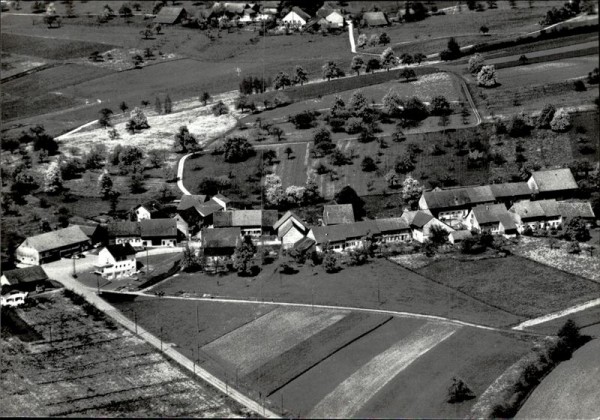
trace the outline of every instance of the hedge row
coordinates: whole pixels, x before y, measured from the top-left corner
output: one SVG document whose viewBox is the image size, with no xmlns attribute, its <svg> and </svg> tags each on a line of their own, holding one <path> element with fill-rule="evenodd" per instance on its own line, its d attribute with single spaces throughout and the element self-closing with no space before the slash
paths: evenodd
<svg viewBox="0 0 600 420">
<path fill-rule="evenodd" d="M 275 96 L 280 92 L 282 92 L 289 97 L 292 102 L 301 101 L 350 90 L 383 83 L 388 81 L 401 79 L 400 75 L 403 69 L 397 69 L 395 70 L 385 71 L 369 74 L 365 74 L 326 81 L 319 83 L 313 83 L 300 86 L 296 86 L 279 91 L 271 91 L 260 94 L 249 95 L 248 99 L 255 102 L 263 102 L 266 100 L 273 102 Z M 439 72 L 438 68 L 426 67 L 415 67 L 413 68 L 418 76 Z"/>
</svg>

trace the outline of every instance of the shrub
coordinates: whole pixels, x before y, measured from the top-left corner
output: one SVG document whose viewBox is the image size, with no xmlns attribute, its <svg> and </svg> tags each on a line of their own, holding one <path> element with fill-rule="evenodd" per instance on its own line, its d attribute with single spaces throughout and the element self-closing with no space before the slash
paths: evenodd
<svg viewBox="0 0 600 420">
<path fill-rule="evenodd" d="M 550 123 L 550 128 L 554 131 L 559 132 L 563 132 L 568 130 L 571 126 L 571 121 L 570 116 L 564 108 L 559 108 L 554 115 Z"/>
<path fill-rule="evenodd" d="M 343 132 L 345 131 L 345 127 L 346 121 L 342 118 L 331 118 L 329 119 L 329 123 L 332 132 Z"/>
<path fill-rule="evenodd" d="M 328 252 L 323 259 L 322 263 L 324 268 L 327 273 L 334 273 L 338 271 L 339 271 L 339 265 L 338 260 L 336 256 L 333 252 Z"/>
<path fill-rule="evenodd" d="M 540 128 L 549 128 L 556 111 L 556 108 L 551 104 L 546 104 L 542 110 L 540 115 L 538 118 L 537 122 L 537 126 Z"/>
<path fill-rule="evenodd" d="M 486 87 L 495 87 L 497 84 L 496 71 L 494 65 L 484 65 L 481 69 L 477 75 L 477 82 L 479 86 Z"/>
<path fill-rule="evenodd" d="M 469 59 L 468 63 L 467 68 L 470 73 L 475 74 L 479 73 L 484 64 L 484 59 L 482 55 L 478 53 L 476 53 Z"/>
<path fill-rule="evenodd" d="M 229 110 L 227 106 L 224 102 L 220 100 L 211 107 L 211 110 L 215 116 L 218 116 L 228 114 Z"/>
<path fill-rule="evenodd" d="M 353 118 L 348 119 L 346 123 L 346 133 L 351 134 L 356 134 L 362 131 L 363 129 L 363 124 L 362 119 L 355 117 L 351 117 Z"/>
<path fill-rule="evenodd" d="M 298 129 L 306 129 L 314 127 L 317 115 L 315 111 L 306 110 L 294 115 L 289 117 L 289 121 Z"/>
<path fill-rule="evenodd" d="M 244 161 L 250 157 L 254 155 L 255 152 L 253 147 L 246 138 L 242 137 L 234 137 L 228 138 L 224 146 L 224 160 L 227 162 L 240 162 Z"/>
<path fill-rule="evenodd" d="M 574 82 L 574 90 L 578 92 L 586 91 L 587 89 L 583 81 L 582 80 L 578 80 Z"/>
<path fill-rule="evenodd" d="M 528 125 L 524 118 L 520 115 L 514 115 L 511 119 L 508 128 L 508 132 L 511 137 L 523 137 L 529 135 L 532 127 Z"/>
<path fill-rule="evenodd" d="M 440 95 L 433 98 L 431 105 L 431 114 L 436 116 L 447 115 L 451 112 L 450 108 L 450 104 L 444 96 Z"/>
<path fill-rule="evenodd" d="M 464 381 L 458 378 L 452 377 L 452 383 L 448 390 L 447 402 L 452 403 L 458 403 L 474 398 L 475 396 L 474 394 Z"/>
<path fill-rule="evenodd" d="M 429 116 L 427 108 L 420 99 L 416 97 L 411 97 L 406 103 L 404 109 L 402 113 L 402 117 L 411 120 L 421 121 Z"/>
<path fill-rule="evenodd" d="M 378 169 L 377 165 L 373 159 L 369 156 L 365 156 L 362 161 L 361 163 L 361 167 L 364 172 L 372 172 L 377 170 Z"/>
</svg>

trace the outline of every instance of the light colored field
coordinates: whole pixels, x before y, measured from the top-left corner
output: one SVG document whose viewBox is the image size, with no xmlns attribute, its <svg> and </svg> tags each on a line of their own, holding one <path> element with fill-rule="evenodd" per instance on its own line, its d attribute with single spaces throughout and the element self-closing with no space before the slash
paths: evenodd
<svg viewBox="0 0 600 420">
<path fill-rule="evenodd" d="M 155 148 L 160 149 L 173 150 L 174 137 L 180 126 L 186 125 L 191 133 L 196 136 L 199 143 L 203 143 L 227 131 L 235 126 L 237 113 L 233 108 L 234 94 L 228 94 L 217 96 L 230 107 L 230 114 L 215 117 L 210 110 L 210 104 L 205 107 L 200 105 L 194 100 L 178 102 L 173 105 L 174 113 L 163 115 L 156 114 L 150 107 L 143 110 L 147 117 L 150 128 L 137 132 L 133 135 L 128 133 L 125 128 L 129 115 L 114 117 L 114 127 L 120 135 L 119 139 L 110 140 L 106 129 L 96 127 L 63 135 L 57 138 L 68 147 L 74 146 L 86 151 L 96 144 L 101 142 L 111 149 L 118 144 L 140 147 L 145 150 Z"/>
<path fill-rule="evenodd" d="M 521 419 L 540 418 L 587 419 L 600 417 L 600 340 L 596 339 L 590 342 L 575 352 L 570 360 L 563 362 L 551 372 L 533 392 L 515 417 Z"/>
<path fill-rule="evenodd" d="M 435 323 L 427 323 L 407 337 L 397 342 L 386 350 L 374 357 L 367 363 L 362 366 L 317 404 L 308 417 L 319 418 L 346 418 L 351 417 L 379 391 L 398 374 L 413 362 L 453 334 L 457 330 L 457 326 Z"/>
<path fill-rule="evenodd" d="M 558 241 L 559 249 L 550 249 L 548 239 L 540 238 L 521 237 L 521 243 L 514 251 L 516 254 L 540 263 L 584 277 L 595 281 L 600 282 L 600 259 L 597 254 L 597 249 L 592 256 L 587 252 L 582 252 L 579 254 L 569 254 L 566 250 L 568 242 L 564 241 Z"/>
<path fill-rule="evenodd" d="M 545 83 L 543 84 L 555 83 L 584 76 L 586 76 L 593 68 L 598 66 L 598 55 L 593 56 L 579 57 L 556 61 L 539 63 L 525 66 L 519 66 L 497 70 L 498 82 L 509 87 L 520 86 L 528 86 L 532 84 Z"/>
<path fill-rule="evenodd" d="M 239 328 L 203 347 L 202 350 L 238 368 L 241 375 L 247 374 L 268 361 L 329 326 L 342 319 L 347 312 L 320 310 L 313 313 L 310 309 L 282 308 L 271 312 L 254 321 Z"/>
</svg>

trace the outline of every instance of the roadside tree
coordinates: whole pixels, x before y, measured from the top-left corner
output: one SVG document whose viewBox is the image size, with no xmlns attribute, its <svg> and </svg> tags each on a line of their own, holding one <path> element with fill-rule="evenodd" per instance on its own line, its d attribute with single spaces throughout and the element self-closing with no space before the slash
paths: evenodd
<svg viewBox="0 0 600 420">
<path fill-rule="evenodd" d="M 497 84 L 496 70 L 494 65 L 484 65 L 481 69 L 477 75 L 477 82 L 479 86 L 486 87 L 495 87 Z"/>
<path fill-rule="evenodd" d="M 281 71 L 276 75 L 276 76 L 274 80 L 274 88 L 277 90 L 281 89 L 285 89 L 285 87 L 290 86 L 292 83 L 291 79 L 288 73 Z"/>
<path fill-rule="evenodd" d="M 325 64 L 324 64 L 322 68 L 323 78 L 328 80 L 329 81 L 333 78 L 337 78 L 345 76 L 344 75 L 344 73 L 338 66 L 334 61 L 330 61 Z"/>
<path fill-rule="evenodd" d="M 206 91 L 204 91 L 200 96 L 200 100 L 205 107 L 207 103 L 211 98 L 211 95 Z"/>
<path fill-rule="evenodd" d="M 415 53 L 413 56 L 413 61 L 419 65 L 428 57 L 422 53 Z"/>
<path fill-rule="evenodd" d="M 377 58 L 373 58 L 369 59 L 366 65 L 365 71 L 368 73 L 372 73 L 376 70 L 380 69 L 381 68 L 381 64 L 379 59 Z"/>
<path fill-rule="evenodd" d="M 400 75 L 401 77 L 406 79 L 406 82 L 408 82 L 412 79 L 416 79 L 416 72 L 412 69 L 408 68 L 404 68 Z"/>
<path fill-rule="evenodd" d="M 387 47 L 382 53 L 380 57 L 380 61 L 383 68 L 384 67 L 387 71 L 391 70 L 389 69 L 396 64 L 398 59 L 395 55 L 393 50 L 391 47 Z"/>
<path fill-rule="evenodd" d="M 364 66 L 365 64 L 363 58 L 359 56 L 354 56 L 352 59 L 351 64 L 350 66 L 353 71 L 355 71 L 357 76 L 360 75 L 360 71 Z"/>
<path fill-rule="evenodd" d="M 469 60 L 467 66 L 468 71 L 472 74 L 476 74 L 480 72 L 484 64 L 484 59 L 482 55 L 478 53 L 475 53 Z"/>
<path fill-rule="evenodd" d="M 198 145 L 197 140 L 194 135 L 191 134 L 187 126 L 183 125 L 184 126 L 180 126 L 178 131 L 175 135 L 175 147 L 179 149 L 183 153 L 196 150 Z"/>
<path fill-rule="evenodd" d="M 308 75 L 304 68 L 298 65 L 299 66 L 295 66 L 294 70 L 295 76 L 294 74 L 294 79 L 295 83 L 299 83 L 301 86 L 308 81 Z"/>
</svg>

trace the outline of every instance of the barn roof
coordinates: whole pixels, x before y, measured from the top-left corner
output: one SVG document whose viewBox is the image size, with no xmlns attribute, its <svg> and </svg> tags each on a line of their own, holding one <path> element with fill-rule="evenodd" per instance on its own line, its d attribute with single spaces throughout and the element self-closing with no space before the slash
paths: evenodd
<svg viewBox="0 0 600 420">
<path fill-rule="evenodd" d="M 203 229 L 201 237 L 202 237 L 202 244 L 203 248 L 234 248 L 237 244 L 241 236 L 241 229 L 238 227 L 228 227 L 226 228 Z"/>
<path fill-rule="evenodd" d="M 140 226 L 139 222 L 129 221 L 115 221 L 107 223 L 107 229 L 108 237 L 114 238 L 115 237 L 121 237 L 140 236 L 141 234 Z"/>
<path fill-rule="evenodd" d="M 215 227 L 248 227 L 253 226 L 272 227 L 277 220 L 278 215 L 276 210 L 229 210 L 231 211 L 218 212 L 214 214 L 213 223 Z"/>
<path fill-rule="evenodd" d="M 140 221 L 141 236 L 144 237 L 177 237 L 177 227 L 176 220 L 168 218 L 169 219 L 148 219 Z"/>
<path fill-rule="evenodd" d="M 306 21 L 308 21 L 311 17 L 309 14 L 300 8 L 296 6 L 295 6 L 293 7 L 292 7 L 291 11 L 295 12 L 297 15 Z"/>
<path fill-rule="evenodd" d="M 558 209 L 562 217 L 566 219 L 570 219 L 576 217 L 580 217 L 586 219 L 595 219 L 595 215 L 592 208 L 591 204 L 588 202 L 558 202 Z"/>
<path fill-rule="evenodd" d="M 390 218 L 378 219 L 374 220 L 374 221 L 382 234 L 401 231 L 410 229 L 410 227 L 406 220 L 400 217 L 395 218 Z"/>
<path fill-rule="evenodd" d="M 36 249 L 38 252 L 42 252 L 50 250 L 74 245 L 89 241 L 88 236 L 79 228 L 81 227 L 75 225 L 66 228 L 37 235 L 27 238 L 25 241 L 29 247 Z"/>
<path fill-rule="evenodd" d="M 206 201 L 206 195 L 195 195 L 183 194 L 176 210 L 184 210 L 191 207 L 197 207 Z"/>
<path fill-rule="evenodd" d="M 368 26 L 383 26 L 388 25 L 388 21 L 384 13 L 380 11 L 376 12 L 367 12 L 363 13 L 363 18 Z"/>
<path fill-rule="evenodd" d="M 505 198 L 516 197 L 529 196 L 532 192 L 529 186 L 526 182 L 517 182 L 513 183 L 509 183 L 495 184 L 490 185 L 491 191 L 495 198 Z"/>
<path fill-rule="evenodd" d="M 561 169 L 539 171 L 534 171 L 531 176 L 535 182 L 539 191 L 544 192 L 560 191 L 579 188 L 570 169 L 568 168 L 563 168 Z"/>
<path fill-rule="evenodd" d="M 509 211 L 517 214 L 522 219 L 534 219 L 548 217 L 555 217 L 560 215 L 558 204 L 555 200 L 546 200 L 532 201 L 526 200 L 514 204 Z"/>
<path fill-rule="evenodd" d="M 325 225 L 340 224 L 346 224 L 355 222 L 355 218 L 352 206 L 351 204 L 337 204 L 335 205 L 325 205 L 323 213 L 323 221 Z"/>
<path fill-rule="evenodd" d="M 326 226 L 319 226 L 312 229 L 316 242 L 320 244 L 328 242 L 335 242 L 344 241 L 348 239 L 352 239 L 361 238 L 369 234 L 380 234 L 380 230 L 374 221 L 363 221 L 354 223 Z"/>
<path fill-rule="evenodd" d="M 451 237 L 455 242 L 464 240 L 465 239 L 472 237 L 472 235 L 471 231 L 467 230 L 456 230 L 458 231 L 451 232 L 449 233 L 449 237 Z"/>
<path fill-rule="evenodd" d="M 24 268 L 5 271 L 1 274 L 7 279 L 9 285 L 13 286 L 18 284 L 34 282 L 39 281 L 44 281 L 48 279 L 47 274 L 41 266 L 32 266 Z"/>
<path fill-rule="evenodd" d="M 301 218 L 291 211 L 287 211 L 273 226 L 273 227 L 276 231 L 282 225 L 290 218 L 294 218 L 305 226 Z"/>
<path fill-rule="evenodd" d="M 179 7 L 163 6 L 155 18 L 154 22 L 162 24 L 174 24 L 179 19 L 182 14 L 187 13 L 183 7 Z"/>
</svg>

